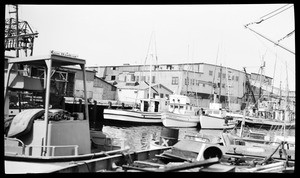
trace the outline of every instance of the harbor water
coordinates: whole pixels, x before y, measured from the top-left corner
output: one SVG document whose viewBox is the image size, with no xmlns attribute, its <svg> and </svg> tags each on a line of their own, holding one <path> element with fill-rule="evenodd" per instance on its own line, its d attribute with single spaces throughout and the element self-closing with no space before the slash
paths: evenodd
<svg viewBox="0 0 300 178">
<path fill-rule="evenodd" d="M 114 144 L 121 145 L 124 147 L 129 147 L 129 151 L 134 151 L 145 150 L 150 149 L 150 144 L 152 140 L 159 140 L 160 136 L 161 136 L 161 132 L 164 127 L 159 125 L 136 126 L 109 125 L 104 125 L 102 131 L 107 135 L 113 139 Z M 194 128 L 174 128 L 179 130 L 178 140 L 183 139 L 187 135 L 195 135 L 199 133 L 204 134 L 216 135 L 220 135 L 223 130 L 214 130 Z M 273 131 L 257 128 L 251 128 L 252 131 L 258 132 L 269 133 L 271 132 L 277 134 L 282 134 L 280 130 L 271 130 Z M 286 129 L 286 136 L 295 136 L 295 129 Z M 237 133 L 241 130 L 237 129 Z"/>
</svg>

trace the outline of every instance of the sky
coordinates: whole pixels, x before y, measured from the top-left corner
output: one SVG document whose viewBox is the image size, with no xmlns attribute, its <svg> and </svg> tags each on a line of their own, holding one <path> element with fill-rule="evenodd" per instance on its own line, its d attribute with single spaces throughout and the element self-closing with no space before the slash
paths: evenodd
<svg viewBox="0 0 300 178">
<path fill-rule="evenodd" d="M 25 5 L 19 4 L 19 19 L 27 21 L 31 27 L 39 33 L 34 43 L 33 55 L 47 55 L 52 50 L 74 54 L 80 58 L 86 60 L 86 66 L 101 66 L 131 64 L 144 64 L 148 51 L 151 34 L 155 34 L 155 43 L 157 60 L 157 64 L 180 63 L 207 63 L 225 66 L 242 71 L 245 66 L 248 73 L 260 73 L 259 68 L 265 60 L 264 74 L 274 79 L 274 86 L 279 87 L 281 81 L 282 88 L 288 84 L 289 90 L 295 91 L 295 54 L 288 51 L 272 43 L 245 27 L 246 24 L 264 19 L 261 23 L 247 26 L 275 42 L 295 30 L 294 8 L 293 4 L 242 4 L 180 5 L 56 5 Z M 295 32 L 288 37 L 283 39 L 279 44 L 295 53 Z M 6 18 L 15 17 L 7 11 L 13 11 L 12 6 L 6 5 Z M 277 15 L 270 13 L 282 7 L 287 9 Z"/>
</svg>

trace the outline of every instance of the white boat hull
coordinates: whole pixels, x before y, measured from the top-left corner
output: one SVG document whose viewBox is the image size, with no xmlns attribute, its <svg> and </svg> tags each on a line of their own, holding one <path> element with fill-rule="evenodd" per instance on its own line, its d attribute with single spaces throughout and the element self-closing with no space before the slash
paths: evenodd
<svg viewBox="0 0 300 178">
<path fill-rule="evenodd" d="M 200 115 L 200 121 L 201 129 L 227 129 L 234 128 L 236 123 L 236 121 L 232 120 L 228 120 L 228 122 L 226 125 L 225 120 L 225 119 L 221 117 L 217 117 L 208 115 Z M 231 122 L 232 121 L 234 122 Z"/>
<path fill-rule="evenodd" d="M 199 116 L 193 116 L 189 115 L 179 114 L 168 112 L 163 112 L 162 114 L 161 112 L 162 121 L 164 126 L 167 127 L 196 127 L 199 123 Z"/>
<path fill-rule="evenodd" d="M 129 122 L 148 123 L 160 123 L 162 122 L 161 117 L 161 113 L 159 112 L 148 112 L 134 111 L 126 110 L 108 109 L 104 109 L 103 114 L 104 119 L 107 120 L 113 120 Z"/>
</svg>

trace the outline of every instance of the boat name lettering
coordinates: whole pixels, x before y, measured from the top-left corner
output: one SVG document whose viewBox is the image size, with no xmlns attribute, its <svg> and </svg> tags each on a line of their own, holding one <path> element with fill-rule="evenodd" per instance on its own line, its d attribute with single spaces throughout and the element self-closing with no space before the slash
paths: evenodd
<svg viewBox="0 0 300 178">
<path fill-rule="evenodd" d="M 78 55 L 71 54 L 67 52 L 65 53 L 66 52 L 62 52 L 51 50 L 51 54 L 63 56 L 67 57 L 78 58 Z"/>
</svg>

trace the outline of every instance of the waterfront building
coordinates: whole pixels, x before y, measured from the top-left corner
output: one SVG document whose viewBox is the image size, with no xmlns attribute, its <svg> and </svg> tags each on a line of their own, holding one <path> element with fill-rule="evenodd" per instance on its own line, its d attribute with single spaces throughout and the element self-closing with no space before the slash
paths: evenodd
<svg viewBox="0 0 300 178">
<path fill-rule="evenodd" d="M 159 83 L 170 89 L 173 93 L 187 95 L 191 100 L 191 104 L 203 107 L 208 107 L 214 93 L 216 93 L 224 107 L 229 107 L 234 110 L 239 110 L 245 91 L 245 84 L 246 80 L 244 71 L 233 69 L 225 66 L 221 66 L 204 63 L 185 63 L 181 64 L 160 64 L 152 65 L 151 70 L 149 65 L 130 65 L 128 64 L 116 66 L 88 66 L 86 69 L 95 70 L 97 76 L 111 83 L 128 82 L 141 82 L 143 81 L 150 82 L 150 70 L 152 71 L 151 80 L 152 84 L 157 84 Z"/>
<path fill-rule="evenodd" d="M 117 88 L 117 94 L 118 101 L 127 105 L 133 106 L 133 107 L 140 104 L 142 100 L 149 99 L 149 90 L 150 88 L 148 83 L 144 81 L 139 82 L 141 83 L 135 82 L 120 82 L 114 86 L 118 87 Z M 159 100 L 159 110 L 163 110 L 167 108 L 167 100 L 169 99 L 169 95 L 170 95 L 174 92 L 161 84 L 155 84 L 151 86 L 151 94 L 150 99 L 155 99 Z"/>
</svg>

